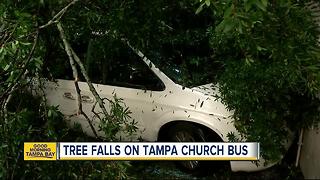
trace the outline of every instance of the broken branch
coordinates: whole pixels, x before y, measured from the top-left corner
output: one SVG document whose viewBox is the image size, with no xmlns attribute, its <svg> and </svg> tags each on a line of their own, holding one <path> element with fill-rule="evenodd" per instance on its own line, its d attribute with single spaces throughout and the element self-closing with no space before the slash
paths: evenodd
<svg viewBox="0 0 320 180">
<path fill-rule="evenodd" d="M 103 101 L 99 95 L 91 82 L 91 81 L 87 73 L 83 64 L 80 59 L 77 55 L 73 50 L 71 47 L 70 51 L 71 50 L 75 61 L 76 61 L 80 68 L 81 72 L 85 79 L 88 85 L 90 90 L 95 98 L 99 105 L 99 106 L 103 112 L 103 113 L 107 118 L 109 115 L 104 105 Z"/>
<path fill-rule="evenodd" d="M 58 23 L 61 18 L 70 6 L 74 4 L 78 1 L 80 0 L 74 0 L 72 1 L 66 6 L 62 9 L 50 20 L 45 24 L 41 26 L 39 26 L 39 29 L 42 29 L 52 24 L 57 23 Z"/>
<path fill-rule="evenodd" d="M 91 121 L 85 112 L 83 111 L 82 106 L 82 102 L 81 91 L 79 87 L 78 80 L 78 73 L 77 68 L 75 63 L 72 49 L 65 36 L 64 31 L 61 25 L 61 23 L 57 23 L 57 27 L 60 33 L 60 36 L 64 44 L 66 53 L 67 53 L 69 60 L 70 64 L 72 68 L 73 73 L 74 81 L 75 86 L 77 95 L 78 111 L 78 116 L 79 114 L 83 115 L 88 122 L 90 127 L 94 134 L 96 138 L 99 138 L 95 129 Z"/>
</svg>

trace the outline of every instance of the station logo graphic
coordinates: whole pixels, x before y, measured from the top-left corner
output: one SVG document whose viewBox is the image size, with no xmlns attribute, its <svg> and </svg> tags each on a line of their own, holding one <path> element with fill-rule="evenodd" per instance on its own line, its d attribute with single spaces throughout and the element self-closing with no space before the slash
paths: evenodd
<svg viewBox="0 0 320 180">
<path fill-rule="evenodd" d="M 27 142 L 29 143 L 24 143 L 24 160 L 56 160 L 57 156 L 57 150 L 56 152 L 57 147 L 57 143 L 47 142 Z"/>
</svg>

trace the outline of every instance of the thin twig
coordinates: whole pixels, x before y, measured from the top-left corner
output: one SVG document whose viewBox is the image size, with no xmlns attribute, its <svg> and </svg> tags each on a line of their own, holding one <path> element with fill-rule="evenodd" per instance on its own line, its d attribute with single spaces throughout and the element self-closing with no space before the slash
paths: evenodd
<svg viewBox="0 0 320 180">
<path fill-rule="evenodd" d="M 38 74 L 37 75 L 37 79 L 39 83 L 39 88 L 41 92 L 42 101 L 41 106 L 43 107 L 45 119 L 47 120 L 48 118 L 48 112 L 47 108 L 46 104 L 47 106 L 47 101 L 46 94 L 44 89 L 45 87 L 44 88 L 44 83 L 42 79 L 40 78 Z M 35 92 L 37 92 L 36 90 Z"/>
<path fill-rule="evenodd" d="M 18 82 L 21 78 L 23 75 L 24 77 L 27 71 L 27 67 L 29 63 L 32 58 L 34 52 L 38 41 L 39 31 L 37 31 L 36 36 L 35 36 L 33 45 L 29 54 L 23 66 L 22 71 L 20 71 L 20 72 L 16 78 L 3 93 L 0 97 L 0 100 L 4 98 L 4 96 L 6 96 L 9 92 L 9 94 L 14 91 L 14 88 L 13 88 Z"/>
<path fill-rule="evenodd" d="M 55 23 L 58 23 L 61 18 L 70 6 L 74 4 L 78 1 L 80 0 L 74 0 L 72 1 L 66 6 L 62 9 L 50 20 L 45 24 L 40 26 L 39 25 L 39 29 L 41 29 L 46 28 L 46 27 L 51 25 Z"/>
<path fill-rule="evenodd" d="M 4 116 L 4 121 L 6 125 L 8 122 L 8 109 L 7 108 L 8 104 L 10 101 L 12 97 L 12 94 L 9 94 L 9 95 L 5 101 L 4 102 L 3 110 Z"/>
<path fill-rule="evenodd" d="M 95 110 L 95 109 L 97 102 L 97 100 L 92 107 L 91 111 L 101 122 L 101 119 L 99 115 Z"/>
<path fill-rule="evenodd" d="M 92 107 L 91 112 L 95 114 L 94 115 L 101 121 L 101 116 L 100 118 L 99 113 L 96 112 L 95 109 L 95 108 L 97 104 L 97 100 Z M 106 100 L 110 102 L 112 102 L 110 99 L 106 98 L 102 98 L 102 101 Z"/>
<path fill-rule="evenodd" d="M 9 37 L 5 37 L 4 35 L 4 42 L 0 44 L 0 47 L 4 46 L 11 38 L 14 33 L 15 32 L 17 27 L 18 27 L 18 24 L 16 24 L 11 32 L 8 36 Z"/>
</svg>

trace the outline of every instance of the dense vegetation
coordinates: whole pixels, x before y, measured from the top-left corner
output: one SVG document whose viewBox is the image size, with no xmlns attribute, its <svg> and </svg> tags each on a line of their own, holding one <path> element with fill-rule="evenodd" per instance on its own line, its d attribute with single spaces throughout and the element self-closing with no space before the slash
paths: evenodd
<svg viewBox="0 0 320 180">
<path fill-rule="evenodd" d="M 320 88 L 319 49 L 317 42 L 318 31 L 312 21 L 310 13 L 301 1 L 236 0 L 212 1 L 208 0 L 196 1 L 187 0 L 177 1 L 162 0 L 148 1 L 139 0 L 121 1 L 102 0 L 98 1 L 73 1 L 67 6 L 68 2 L 62 0 L 48 1 L 16 1 L 6 0 L 0 3 L 0 101 L 1 108 L 0 123 L 0 165 L 0 177 L 12 178 L 23 175 L 27 177 L 50 177 L 53 168 L 62 177 L 91 177 L 101 175 L 123 177 L 125 173 L 126 162 L 80 162 L 57 162 L 49 163 L 33 162 L 27 163 L 22 161 L 22 146 L 24 141 L 64 141 L 90 140 L 81 134 L 72 132 L 64 126 L 61 116 L 56 107 L 46 107 L 45 97 L 40 97 L 38 104 L 30 107 L 31 100 L 27 98 L 14 98 L 25 93 L 25 88 L 33 88 L 30 79 L 50 78 L 71 70 L 67 54 L 56 25 L 60 21 L 67 39 L 81 59 L 89 58 L 95 48 L 89 48 L 90 41 L 96 40 L 96 47 L 100 44 L 110 45 L 101 55 L 100 59 L 111 57 L 118 47 L 110 44 L 116 39 L 126 38 L 136 47 L 142 51 L 176 81 L 186 86 L 192 86 L 212 82 L 218 83 L 221 93 L 221 98 L 228 108 L 235 111 L 234 117 L 236 126 L 244 139 L 261 142 L 263 156 L 269 160 L 276 160 L 284 151 L 284 147 L 278 144 L 284 143 L 289 137 L 289 129 L 294 132 L 314 124 L 319 120 L 319 100 L 317 96 Z M 114 140 L 113 134 L 121 129 L 119 125 L 109 124 L 112 114 L 107 116 L 103 128 L 107 135 L 107 140 Z M 180 73 L 172 74 L 172 68 L 178 69 Z M 99 34 L 106 38 L 95 38 L 94 34 Z M 125 110 L 115 105 L 119 111 Z M 9 100 L 16 104 L 11 106 Z M 231 131 L 230 138 L 234 140 Z M 60 10 L 65 7 L 65 11 Z"/>
<path fill-rule="evenodd" d="M 218 3 L 212 4 L 213 11 L 217 13 L 218 22 L 210 31 L 210 45 L 214 50 L 215 60 L 222 61 L 224 65 L 224 70 L 220 75 L 218 82 L 220 86 L 221 98 L 228 108 L 235 111 L 234 115 L 236 127 L 248 141 L 257 141 L 262 143 L 262 155 L 268 160 L 275 160 L 287 150 L 278 144 L 285 144 L 290 138 L 290 131 L 295 133 L 301 128 L 309 127 L 319 122 L 319 108 L 320 102 L 318 97 L 320 85 L 319 59 L 320 51 L 318 44 L 319 33 L 310 13 L 306 7 L 305 2 L 285 1 L 259 1 L 235 1 L 228 4 Z"/>
</svg>

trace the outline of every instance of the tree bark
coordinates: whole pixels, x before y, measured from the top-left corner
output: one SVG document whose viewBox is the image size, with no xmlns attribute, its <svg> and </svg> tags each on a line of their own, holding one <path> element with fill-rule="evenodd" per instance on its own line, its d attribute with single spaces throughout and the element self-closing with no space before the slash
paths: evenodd
<svg viewBox="0 0 320 180">
<path fill-rule="evenodd" d="M 81 90 L 80 90 L 78 82 L 78 73 L 76 65 L 73 56 L 74 58 L 73 51 L 65 36 L 64 31 L 62 27 L 60 21 L 58 24 L 57 22 L 57 27 L 60 33 L 60 36 L 63 42 L 65 49 L 66 52 L 68 56 L 70 64 L 72 68 L 74 80 L 75 87 L 77 95 L 78 110 L 77 115 L 81 114 L 82 115 L 85 117 L 88 123 L 96 138 L 99 138 L 95 129 L 91 121 L 85 112 L 83 111 L 82 106 Z"/>
</svg>

